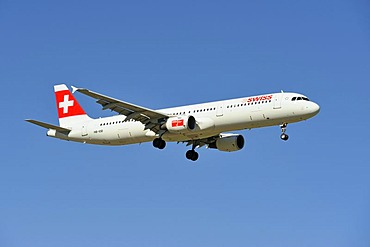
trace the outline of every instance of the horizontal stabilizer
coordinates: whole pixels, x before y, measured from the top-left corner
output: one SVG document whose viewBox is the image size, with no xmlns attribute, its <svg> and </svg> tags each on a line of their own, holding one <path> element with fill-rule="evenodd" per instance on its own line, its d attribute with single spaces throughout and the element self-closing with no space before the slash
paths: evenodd
<svg viewBox="0 0 370 247">
<path fill-rule="evenodd" d="M 35 120 L 29 119 L 24 120 L 26 121 L 42 127 L 47 129 L 51 129 L 55 130 L 59 132 L 70 132 L 71 130 L 69 129 L 58 126 L 57 126 L 50 124 L 42 122 Z"/>
</svg>

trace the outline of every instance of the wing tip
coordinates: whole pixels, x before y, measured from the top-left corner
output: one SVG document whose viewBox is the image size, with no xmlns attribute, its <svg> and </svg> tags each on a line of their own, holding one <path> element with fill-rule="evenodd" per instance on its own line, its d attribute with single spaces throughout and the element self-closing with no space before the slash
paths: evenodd
<svg viewBox="0 0 370 247">
<path fill-rule="evenodd" d="M 24 121 L 32 123 L 36 120 L 30 119 L 24 119 Z"/>
<path fill-rule="evenodd" d="M 74 86 L 71 86 L 73 95 L 76 91 L 77 91 L 80 89 Z"/>
</svg>

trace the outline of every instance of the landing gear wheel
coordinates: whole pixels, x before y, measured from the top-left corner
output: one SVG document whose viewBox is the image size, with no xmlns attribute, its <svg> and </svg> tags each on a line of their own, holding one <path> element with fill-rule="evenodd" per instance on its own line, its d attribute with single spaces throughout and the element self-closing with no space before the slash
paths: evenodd
<svg viewBox="0 0 370 247">
<path fill-rule="evenodd" d="M 166 142 L 163 140 L 161 140 L 160 145 L 159 143 L 158 149 L 162 149 L 161 150 L 165 148 L 166 146 Z"/>
<path fill-rule="evenodd" d="M 153 146 L 156 148 L 158 148 L 161 141 L 161 139 L 159 138 L 157 138 L 153 140 Z"/>
<path fill-rule="evenodd" d="M 285 141 L 287 141 L 289 137 L 287 134 L 285 134 L 287 126 L 287 123 L 282 123 L 284 124 L 280 125 L 282 134 L 281 134 L 280 138 Z"/>
<path fill-rule="evenodd" d="M 289 137 L 287 134 L 283 133 L 284 134 L 281 134 L 280 138 L 285 141 L 287 141 Z"/>
<path fill-rule="evenodd" d="M 196 151 L 192 150 L 188 150 L 186 153 L 186 158 L 190 160 L 195 161 L 199 158 L 199 155 Z"/>
<path fill-rule="evenodd" d="M 157 138 L 153 140 L 153 146 L 156 148 L 160 149 L 164 149 L 166 145 L 166 142 L 160 138 Z"/>
</svg>

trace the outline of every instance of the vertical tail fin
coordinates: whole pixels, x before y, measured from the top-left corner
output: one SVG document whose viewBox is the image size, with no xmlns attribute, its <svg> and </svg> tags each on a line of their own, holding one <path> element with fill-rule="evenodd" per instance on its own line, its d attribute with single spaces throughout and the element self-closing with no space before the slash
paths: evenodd
<svg viewBox="0 0 370 247">
<path fill-rule="evenodd" d="M 54 88 L 58 113 L 59 123 L 61 127 L 70 127 L 78 123 L 86 121 L 91 120 L 91 119 L 85 112 L 65 84 L 54 85 Z"/>
</svg>

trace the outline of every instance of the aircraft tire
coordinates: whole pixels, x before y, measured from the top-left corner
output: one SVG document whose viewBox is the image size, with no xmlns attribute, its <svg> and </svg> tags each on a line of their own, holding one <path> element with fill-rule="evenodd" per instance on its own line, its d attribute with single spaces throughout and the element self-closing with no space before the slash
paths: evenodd
<svg viewBox="0 0 370 247">
<path fill-rule="evenodd" d="M 159 147 L 161 140 L 160 138 L 157 138 L 153 140 L 153 145 L 155 148 L 159 148 Z"/>
<path fill-rule="evenodd" d="M 164 149 L 166 146 L 166 142 L 164 140 L 160 139 L 160 143 L 159 144 L 158 149 Z"/>
<path fill-rule="evenodd" d="M 196 151 L 192 150 L 188 150 L 186 153 L 186 158 L 190 160 L 195 161 L 199 158 L 199 155 Z"/>
<path fill-rule="evenodd" d="M 284 134 L 281 134 L 280 138 L 285 141 L 287 141 L 289 137 L 287 134 L 283 133 Z"/>
</svg>

